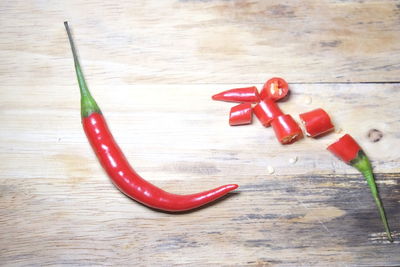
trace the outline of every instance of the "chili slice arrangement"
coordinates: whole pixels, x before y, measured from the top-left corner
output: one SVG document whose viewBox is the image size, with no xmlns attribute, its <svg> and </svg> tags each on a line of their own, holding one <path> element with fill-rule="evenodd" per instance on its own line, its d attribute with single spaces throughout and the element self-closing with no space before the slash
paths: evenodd
<svg viewBox="0 0 400 267">
<path fill-rule="evenodd" d="M 99 107 L 89 91 L 84 78 L 76 52 L 73 40 L 67 22 L 64 23 L 68 36 L 74 60 L 74 64 L 81 95 L 81 110 L 82 122 L 85 133 L 102 166 L 109 176 L 116 187 L 122 192 L 131 198 L 149 207 L 164 211 L 177 212 L 191 210 L 197 208 L 213 201 L 225 195 L 239 186 L 235 184 L 230 184 L 199 193 L 187 195 L 180 195 L 169 193 L 159 188 L 140 177 L 130 165 L 123 153 L 114 139 L 110 131 Z"/>
<path fill-rule="evenodd" d="M 303 132 L 299 125 L 290 114 L 284 114 L 279 107 L 277 102 L 287 96 L 289 92 L 288 84 L 284 79 L 275 77 L 268 80 L 263 86 L 260 94 L 256 93 L 256 86 L 228 90 L 213 96 L 212 99 L 226 101 L 247 102 L 247 111 L 251 103 L 256 103 L 253 108 L 253 112 L 263 126 L 268 127 L 271 125 L 279 142 L 284 145 L 291 144 L 303 138 Z M 382 203 L 375 182 L 370 161 L 357 143 L 350 135 L 346 134 L 336 142 L 328 146 L 328 150 L 348 164 L 359 170 L 365 178 L 369 186 L 379 212 L 388 239 L 391 243 L 393 240 Z M 319 137 L 334 130 L 334 126 L 328 113 L 321 108 L 318 108 L 298 115 L 305 129 L 306 136 L 314 138 Z M 251 123 L 251 118 L 246 117 L 246 123 L 231 124 L 232 114 L 231 111 L 230 125 L 238 125 Z M 241 106 L 241 104 L 232 108 L 232 110 Z M 246 97 L 251 95 L 251 101 Z M 245 114 L 251 116 L 250 112 Z"/>
</svg>

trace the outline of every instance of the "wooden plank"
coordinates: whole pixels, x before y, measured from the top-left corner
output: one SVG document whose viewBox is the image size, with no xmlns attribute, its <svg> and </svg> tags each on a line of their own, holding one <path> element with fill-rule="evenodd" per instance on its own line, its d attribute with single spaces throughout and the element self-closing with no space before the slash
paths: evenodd
<svg viewBox="0 0 400 267">
<path fill-rule="evenodd" d="M 0 264 L 5 265 L 67 265 L 203 266 L 212 264 L 216 266 L 323 265 L 398 265 L 400 261 L 398 250 L 400 213 L 399 204 L 399 151 L 392 148 L 398 143 L 400 124 L 398 113 L 399 84 L 291 84 L 292 93 L 289 100 L 281 104 L 282 110 L 293 115 L 321 106 L 329 112 L 341 133 L 333 133 L 317 140 L 307 138 L 289 146 L 278 145 L 271 129 L 262 127 L 256 119 L 249 126 L 231 127 L 227 124 L 229 108 L 234 104 L 211 101 L 210 97 L 214 92 L 246 84 L 227 84 L 121 85 L 111 90 L 108 86 L 93 86 L 92 91 L 103 111 L 117 140 L 138 172 L 151 181 L 170 192 L 191 193 L 234 181 L 241 186 L 237 192 L 207 208 L 179 215 L 166 214 L 151 210 L 125 197 L 114 188 L 96 160 L 81 129 L 77 84 L 66 86 L 47 86 L 0 87 L 0 125 L 0 171 Z M 377 181 L 396 241 L 393 245 L 386 241 L 380 220 L 366 183 L 355 170 L 336 159 L 325 150 L 325 146 L 345 132 L 351 132 L 370 156 L 377 174 Z M 380 130 L 384 137 L 376 143 L 367 139 L 367 133 L 372 127 Z M 275 167 L 275 174 L 268 174 L 267 166 Z M 288 163 L 291 157 L 298 157 L 295 164 Z M 67 74 L 73 78 L 73 69 Z"/>
<path fill-rule="evenodd" d="M 311 0 L 307 1 L 228 1 L 132 1 L 124 0 L 111 3 L 96 1 L 29 1 L 0 1 L 0 23 L 5 26 L 0 33 L 0 77 L 4 86 L 16 85 L 20 86 L 60 84 L 71 77 L 62 75 L 71 66 L 71 57 L 62 21 L 70 21 L 89 77 L 97 76 L 93 83 L 113 85 L 117 84 L 156 83 L 262 83 L 269 77 L 277 75 L 285 77 L 289 82 L 376 82 L 399 81 L 400 71 L 400 11 L 398 0 L 372 1 Z"/>
<path fill-rule="evenodd" d="M 283 146 L 278 143 L 271 128 L 262 127 L 255 117 L 252 125 L 231 128 L 228 124 L 229 109 L 236 104 L 212 101 L 210 96 L 215 92 L 242 85 L 230 84 L 226 85 L 142 85 L 118 87 L 118 91 L 102 86 L 91 89 L 98 101 L 118 141 L 128 157 L 145 177 L 156 180 L 185 179 L 189 176 L 193 179 L 200 180 L 205 176 L 223 179 L 230 176 L 235 181 L 242 173 L 265 176 L 268 165 L 274 167 L 277 174 L 356 173 L 353 169 L 340 162 L 327 151 L 326 147 L 345 133 L 350 133 L 358 140 L 372 160 L 377 172 L 386 173 L 399 172 L 400 151 L 391 148 L 397 145 L 400 126 L 398 115 L 399 84 L 345 84 L 337 85 L 317 84 L 311 85 L 291 84 L 291 98 L 280 104 L 283 111 L 298 119 L 298 114 L 321 106 L 330 113 L 338 131 L 317 140 L 306 138 L 291 146 Z M 79 102 L 79 91 L 76 84 L 69 87 L 20 87 L 16 95 L 9 90 L 0 90 L 1 107 L 0 122 L 4 130 L 0 132 L 0 146 L 3 152 L 0 156 L 0 178 L 42 178 L 44 170 L 47 176 L 56 178 L 83 177 L 91 176 L 103 180 L 104 176 L 88 144 L 80 123 Z M 376 143 L 368 139 L 368 133 L 372 128 L 383 132 L 383 138 Z M 20 161 L 29 164 L 27 169 L 20 168 Z M 296 157 L 298 162 L 290 164 L 288 159 Z M 48 162 L 46 169 L 42 168 L 43 162 Z"/>
<path fill-rule="evenodd" d="M 0 126 L 0 266 L 40 265 L 227 266 L 262 266 L 337 265 L 390 266 L 400 265 L 399 249 L 399 171 L 400 154 L 397 149 L 400 127 L 398 103 L 400 83 L 384 84 L 376 82 L 399 82 L 400 67 L 399 32 L 400 7 L 398 1 L 341 1 L 337 0 L 309 1 L 168 1 L 120 1 L 109 3 L 98 1 L 0 1 Z M 239 183 L 238 191 L 206 208 L 178 215 L 155 212 L 125 197 L 113 186 L 99 165 L 85 138 L 79 120 L 79 98 L 70 50 L 63 25 L 64 20 L 70 20 L 90 88 L 101 106 L 115 136 L 135 168 L 143 177 L 169 191 L 177 193 L 192 193 L 227 183 Z M 278 145 L 271 129 L 263 128 L 256 119 L 251 126 L 228 127 L 228 111 L 233 104 L 210 101 L 211 94 L 230 88 L 251 85 L 261 86 L 266 79 L 274 75 L 284 76 L 291 84 L 292 93 L 289 101 L 280 104 L 284 111 L 293 115 L 321 106 L 332 115 L 337 131 L 317 140 L 307 138 L 289 146 Z M 395 240 L 394 245 L 386 241 L 378 214 L 365 182 L 358 172 L 331 156 L 324 148 L 346 132 L 351 133 L 370 156 Z M 379 141 L 368 139 L 368 131 L 378 129 L 384 135 Z M 276 170 L 272 175 L 267 172 L 269 166 Z"/>
<path fill-rule="evenodd" d="M 389 221 L 394 229 L 395 243 L 387 242 L 370 193 L 359 175 L 268 176 L 264 177 L 249 174 L 242 180 L 243 186 L 239 192 L 210 207 L 181 215 L 164 214 L 147 209 L 118 193 L 107 180 L 81 179 L 72 178 L 64 179 L 43 178 L 33 179 L 1 179 L 0 222 L 1 226 L 0 261 L 1 265 L 120 265 L 143 266 L 205 266 L 211 264 L 216 266 L 331 265 L 395 266 L 400 262 L 398 246 L 400 237 L 398 233 L 400 216 L 398 174 L 378 174 L 377 179 L 387 182 L 381 191 L 389 217 Z M 160 183 L 165 188 L 176 189 L 178 184 L 185 186 L 178 191 L 199 190 L 215 183 L 215 179 L 207 178 L 195 184 L 188 181 L 173 181 Z"/>
</svg>

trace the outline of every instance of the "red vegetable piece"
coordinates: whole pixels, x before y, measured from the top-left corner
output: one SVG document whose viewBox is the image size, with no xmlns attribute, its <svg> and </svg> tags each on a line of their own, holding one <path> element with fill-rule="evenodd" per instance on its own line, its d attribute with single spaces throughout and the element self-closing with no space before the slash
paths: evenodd
<svg viewBox="0 0 400 267">
<path fill-rule="evenodd" d="M 250 124 L 252 121 L 252 107 L 250 103 L 242 103 L 231 108 L 230 113 L 229 124 L 232 126 Z"/>
<path fill-rule="evenodd" d="M 361 149 L 361 148 L 358 144 L 349 134 L 346 134 L 334 143 L 330 145 L 327 149 L 336 156 L 345 162 L 349 164 L 352 160 L 356 159 L 358 154 Z"/>
<path fill-rule="evenodd" d="M 167 192 L 145 180 L 132 168 L 123 153 L 114 139 L 110 131 L 99 107 L 90 92 L 86 84 L 68 24 L 64 22 L 73 55 L 75 68 L 81 95 L 81 114 L 83 127 L 87 137 L 101 164 L 110 177 L 115 186 L 126 195 L 139 202 L 147 206 L 164 211 L 177 212 L 191 210 L 207 204 L 227 194 L 239 186 L 235 184 L 231 184 L 225 185 L 209 190 L 203 192 L 185 195 L 178 195 Z"/>
<path fill-rule="evenodd" d="M 239 102 L 254 103 L 258 103 L 260 99 L 260 97 L 257 89 L 254 85 L 253 87 L 238 88 L 227 90 L 212 96 L 213 101 L 214 100 L 230 102 Z"/>
<path fill-rule="evenodd" d="M 323 109 L 319 108 L 314 110 L 313 110 L 299 115 L 300 118 L 305 127 L 306 131 L 306 135 L 311 137 L 315 137 L 327 132 L 328 132 L 334 129 L 334 125 L 333 125 L 329 116 Z"/>
<path fill-rule="evenodd" d="M 275 132 L 277 139 L 283 144 L 290 144 L 295 142 L 303 137 L 303 134 L 301 129 L 294 119 L 293 119 L 291 115 L 287 114 L 279 116 L 278 117 L 273 120 L 272 120 L 271 124 Z"/>
<path fill-rule="evenodd" d="M 284 98 L 289 93 L 289 89 L 288 84 L 284 79 L 278 77 L 274 77 L 274 78 L 269 79 L 264 85 L 260 94 L 260 99 L 264 99 L 268 98 L 274 101 L 276 101 Z"/>
<path fill-rule="evenodd" d="M 273 119 L 281 115 L 283 115 L 283 113 L 278 106 L 273 100 L 267 98 L 262 100 L 253 108 L 253 109 L 256 116 L 265 127 L 269 127 Z"/>
</svg>

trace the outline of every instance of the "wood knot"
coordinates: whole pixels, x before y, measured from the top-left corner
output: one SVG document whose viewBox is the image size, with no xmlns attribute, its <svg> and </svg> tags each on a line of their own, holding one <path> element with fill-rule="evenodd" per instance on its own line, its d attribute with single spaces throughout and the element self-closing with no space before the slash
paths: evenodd
<svg viewBox="0 0 400 267">
<path fill-rule="evenodd" d="M 380 130 L 376 129 L 371 129 L 370 131 L 369 129 L 368 136 L 369 140 L 374 143 L 380 141 L 382 139 L 383 135 L 383 134 Z"/>
</svg>

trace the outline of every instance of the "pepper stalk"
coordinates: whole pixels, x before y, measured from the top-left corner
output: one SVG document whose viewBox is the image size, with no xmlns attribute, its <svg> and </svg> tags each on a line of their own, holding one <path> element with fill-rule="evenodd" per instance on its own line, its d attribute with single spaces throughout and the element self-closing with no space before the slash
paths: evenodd
<svg viewBox="0 0 400 267">
<path fill-rule="evenodd" d="M 72 36 L 67 21 L 64 22 L 71 48 L 73 56 L 75 69 L 80 90 L 81 98 L 81 114 L 82 118 L 87 117 L 91 114 L 95 112 L 101 114 L 101 111 L 96 102 L 90 93 L 83 74 L 77 54 Z"/>
</svg>

